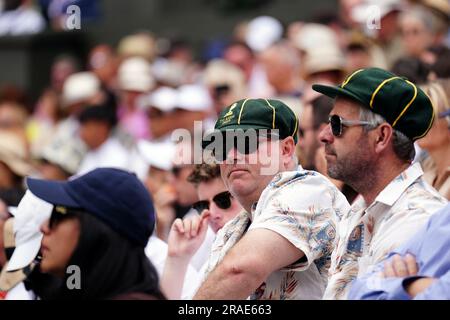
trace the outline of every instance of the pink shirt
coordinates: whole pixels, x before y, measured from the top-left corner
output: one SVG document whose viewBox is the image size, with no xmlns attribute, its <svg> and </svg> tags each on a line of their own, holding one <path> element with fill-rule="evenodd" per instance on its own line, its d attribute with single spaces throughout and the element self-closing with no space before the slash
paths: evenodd
<svg viewBox="0 0 450 320">
<path fill-rule="evenodd" d="M 126 106 L 122 105 L 118 108 L 118 113 L 119 125 L 127 132 L 131 134 L 134 138 L 139 139 L 151 139 L 150 122 L 148 117 L 144 110 L 136 109 L 131 112 Z"/>
</svg>

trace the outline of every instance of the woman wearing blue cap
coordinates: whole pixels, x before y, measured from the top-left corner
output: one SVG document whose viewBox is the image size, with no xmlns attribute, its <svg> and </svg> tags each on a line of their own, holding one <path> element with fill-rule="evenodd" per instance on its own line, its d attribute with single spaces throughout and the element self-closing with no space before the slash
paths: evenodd
<svg viewBox="0 0 450 320">
<path fill-rule="evenodd" d="M 58 182 L 27 178 L 27 184 L 31 193 L 41 200 L 51 205 L 50 218 L 45 220 L 40 226 L 42 234 L 40 271 L 54 276 L 62 280 L 55 289 L 40 296 L 43 299 L 166 299 L 159 288 L 157 272 L 144 253 L 144 249 L 154 227 L 154 209 L 149 195 L 145 188 L 135 175 L 119 169 L 102 168 L 94 170 L 69 182 Z M 39 295 L 39 284 L 32 283 L 33 288 Z"/>
</svg>

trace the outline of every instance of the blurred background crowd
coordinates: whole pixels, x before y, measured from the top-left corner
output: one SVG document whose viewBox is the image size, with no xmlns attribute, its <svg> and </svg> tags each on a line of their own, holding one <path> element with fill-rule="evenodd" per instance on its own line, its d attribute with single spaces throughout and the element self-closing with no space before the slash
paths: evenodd
<svg viewBox="0 0 450 320">
<path fill-rule="evenodd" d="M 195 121 L 202 121 L 203 130 L 211 128 L 221 110 L 235 101 L 247 97 L 277 98 L 291 107 L 300 118 L 298 157 L 302 166 L 326 174 L 326 164 L 318 134 L 327 122 L 333 101 L 312 92 L 312 83 L 338 84 L 351 72 L 364 67 L 378 67 L 390 70 L 422 86 L 435 104 L 436 120 L 431 132 L 417 143 L 417 160 L 423 163 L 429 182 L 450 200 L 450 128 L 450 46 L 449 28 L 450 4 L 448 0 L 355 0 L 319 1 L 320 8 L 314 12 L 314 4 L 307 2 L 309 17 L 292 19 L 296 12 L 287 12 L 288 22 L 284 15 L 250 14 L 221 35 L 211 34 L 209 24 L 202 21 L 179 21 L 187 29 L 197 30 L 194 42 L 180 31 L 174 37 L 141 27 L 115 41 L 97 36 L 84 55 L 73 49 L 55 54 L 46 72 L 35 76 L 36 83 L 25 86 L 6 80 L 15 78 L 15 69 L 22 70 L 23 66 L 7 50 L 19 39 L 46 39 L 54 34 L 68 38 L 96 27 L 96 22 L 101 20 L 109 1 L 81 0 L 2 0 L 0 15 L 0 53 L 6 72 L 2 72 L 0 87 L 0 211 L 3 220 L 9 216 L 7 206 L 17 206 L 26 189 L 22 180 L 26 176 L 63 180 L 99 167 L 116 167 L 134 171 L 152 194 L 157 214 L 157 236 L 166 241 L 173 219 L 187 214 L 198 199 L 195 186 L 187 180 L 195 166 L 185 159 L 192 157 L 190 143 L 175 144 L 171 138 L 172 131 L 181 128 L 193 132 Z M 216 6 L 225 12 L 240 7 L 255 6 L 260 13 L 272 1 L 217 1 Z M 66 31 L 67 9 L 72 4 L 79 6 L 81 14 L 81 31 Z M 338 181 L 334 181 L 351 202 L 356 195 L 351 188 Z M 33 59 L 29 69 L 46 66 Z M 39 50 L 49 53 L 53 47 L 45 47 L 45 40 Z M 299 16 L 303 16 L 301 9 L 303 1 L 298 1 Z M 133 21 L 133 15 L 127 15 L 121 19 Z M 154 1 L 148 1 L 148 6 L 155 7 Z M 119 29 L 122 21 L 114 21 Z M 42 88 L 42 79 L 49 79 Z M 204 1 L 205 7 L 213 1 Z"/>
</svg>

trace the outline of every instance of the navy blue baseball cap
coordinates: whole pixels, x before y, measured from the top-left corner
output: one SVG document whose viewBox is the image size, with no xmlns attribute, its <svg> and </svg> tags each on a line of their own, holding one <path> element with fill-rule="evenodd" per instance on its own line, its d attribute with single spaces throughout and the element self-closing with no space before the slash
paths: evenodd
<svg viewBox="0 0 450 320">
<path fill-rule="evenodd" d="M 81 209 L 95 216 L 116 231 L 138 245 L 145 247 L 153 231 L 155 224 L 155 216 L 154 207 L 150 195 L 145 187 L 134 174 L 123 170 L 112 168 L 98 168 L 72 180 L 62 182 L 27 178 L 26 182 L 29 189 L 34 195 L 56 206 L 63 206 L 68 208 Z"/>
</svg>

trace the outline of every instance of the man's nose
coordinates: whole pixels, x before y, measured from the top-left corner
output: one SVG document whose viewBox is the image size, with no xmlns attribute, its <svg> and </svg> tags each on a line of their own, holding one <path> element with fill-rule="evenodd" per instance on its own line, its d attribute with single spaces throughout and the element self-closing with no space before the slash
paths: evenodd
<svg viewBox="0 0 450 320">
<path fill-rule="evenodd" d="M 330 124 L 323 127 L 323 128 L 319 133 L 318 137 L 321 142 L 325 144 L 329 144 L 333 142 L 334 138 L 333 134 L 332 133 Z"/>
<path fill-rule="evenodd" d="M 243 159 L 244 157 L 244 155 L 238 151 L 236 146 L 233 146 L 227 153 L 227 155 L 226 160 L 230 162 L 234 163 L 238 161 Z"/>
</svg>

